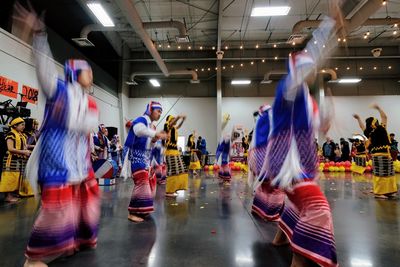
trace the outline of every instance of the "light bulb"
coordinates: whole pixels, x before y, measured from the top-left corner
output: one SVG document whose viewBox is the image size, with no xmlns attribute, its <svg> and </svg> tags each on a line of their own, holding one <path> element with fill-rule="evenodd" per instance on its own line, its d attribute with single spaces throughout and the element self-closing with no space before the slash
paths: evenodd
<svg viewBox="0 0 400 267">
<path fill-rule="evenodd" d="M 273 47 L 276 48 L 277 46 L 278 45 L 274 44 Z"/>
</svg>

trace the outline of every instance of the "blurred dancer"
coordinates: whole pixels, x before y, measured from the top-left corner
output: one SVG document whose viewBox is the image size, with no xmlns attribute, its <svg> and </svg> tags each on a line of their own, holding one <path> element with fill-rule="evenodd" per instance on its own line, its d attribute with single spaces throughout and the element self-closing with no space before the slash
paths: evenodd
<svg viewBox="0 0 400 267">
<path fill-rule="evenodd" d="M 41 135 L 29 161 L 27 167 L 27 173 L 33 187 L 37 190 L 37 185 L 40 185 L 42 194 L 40 211 L 36 220 L 27 246 L 25 267 L 47 266 L 46 263 L 62 256 L 70 255 L 84 247 L 95 248 L 97 243 L 97 235 L 100 212 L 99 207 L 99 189 L 91 166 L 90 155 L 90 130 L 98 124 L 98 113 L 96 102 L 86 92 L 92 85 L 92 71 L 88 63 L 82 60 L 68 60 L 65 65 L 65 80 L 59 79 L 47 40 L 44 23 L 40 20 L 32 8 L 28 10 L 17 4 L 15 19 L 25 23 L 25 28 L 33 33 L 33 51 L 39 83 L 47 100 L 44 120 Z"/>
<path fill-rule="evenodd" d="M 144 115 L 133 120 L 125 144 L 127 151 L 126 159 L 130 165 L 134 186 L 128 210 L 129 210 L 128 219 L 134 222 L 143 222 L 145 217 L 154 211 L 153 200 L 155 193 L 156 185 L 156 181 L 155 177 L 149 175 L 151 150 L 152 142 L 161 139 L 166 139 L 167 137 L 166 132 L 157 132 L 152 126 L 152 122 L 159 120 L 162 112 L 162 107 L 160 103 L 152 101 L 147 106 Z"/>
<path fill-rule="evenodd" d="M 231 136 L 227 133 L 222 139 L 219 144 L 217 148 L 215 159 L 217 163 L 219 163 L 220 167 L 219 174 L 220 182 L 221 182 L 225 185 L 229 186 L 231 181 L 231 169 L 229 165 L 230 156 L 231 148 Z"/>
<path fill-rule="evenodd" d="M 164 156 L 164 148 L 161 140 L 157 140 L 152 149 L 151 156 L 151 165 L 152 171 L 155 175 L 157 180 L 157 183 L 161 185 L 166 183 L 165 167 Z"/>
<path fill-rule="evenodd" d="M 329 128 L 330 120 L 321 120 L 325 124 L 319 125 L 318 107 L 315 101 L 310 96 L 308 85 L 314 83 L 318 64 L 328 56 L 335 44 L 335 26 L 340 25 L 331 18 L 325 18 L 321 23 L 318 29 L 314 31 L 313 38 L 307 45 L 306 50 L 290 55 L 288 65 L 288 75 L 282 79 L 278 85 L 273 106 L 273 117 L 272 130 L 269 139 L 267 155 L 263 165 L 260 177 L 264 179 L 272 179 L 271 184 L 278 187 L 286 192 L 288 199 L 281 217 L 278 231 L 273 241 L 273 245 L 283 245 L 289 242 L 293 251 L 293 255 L 291 267 L 310 266 L 309 260 L 325 267 L 338 267 L 333 230 L 332 214 L 328 203 L 320 188 L 314 180 L 318 178 L 318 173 L 316 169 L 317 157 L 314 140 L 315 134 L 319 127 L 326 133 Z M 340 14 L 336 6 L 334 15 L 339 19 Z"/>
<path fill-rule="evenodd" d="M 189 171 L 190 169 L 193 173 L 193 175 L 198 175 L 197 170 L 198 172 L 201 168 L 201 166 L 199 158 L 197 154 L 198 150 L 196 148 L 196 143 L 195 141 L 196 137 L 196 133 L 194 130 L 193 133 L 189 135 L 187 146 L 187 147 L 190 152 L 190 160 Z"/>
<path fill-rule="evenodd" d="M 276 221 L 279 219 L 284 207 L 285 193 L 281 190 L 272 186 L 269 179 L 264 180 L 262 183 L 253 180 L 259 175 L 265 158 L 267 153 L 268 138 L 269 138 L 271 128 L 272 108 L 268 105 L 262 105 L 259 110 L 259 114 L 257 118 L 255 127 L 253 131 L 253 136 L 249 151 L 248 163 L 249 167 L 249 187 L 255 187 L 255 194 L 252 207 L 252 212 L 260 217 L 261 219 L 269 221 Z"/>
</svg>

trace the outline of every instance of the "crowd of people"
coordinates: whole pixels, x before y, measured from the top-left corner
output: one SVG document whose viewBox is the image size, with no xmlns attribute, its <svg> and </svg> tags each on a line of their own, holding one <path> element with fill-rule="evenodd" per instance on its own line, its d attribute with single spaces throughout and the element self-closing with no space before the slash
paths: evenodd
<svg viewBox="0 0 400 267">
<path fill-rule="evenodd" d="M 360 146 L 364 148 L 368 139 L 365 135 L 357 134 L 347 139 L 350 141 L 346 141 L 345 138 L 340 138 L 339 143 L 335 143 L 330 137 L 327 137 L 325 142 L 323 143 L 322 147 L 320 147 L 317 140 L 315 141 L 318 153 L 321 161 L 325 161 L 342 162 L 355 160 L 356 155 L 359 154 Z M 389 150 L 392 160 L 398 160 L 399 155 L 398 144 L 397 140 L 395 140 L 395 134 L 391 132 L 389 136 L 390 146 Z M 369 154 L 367 149 L 365 150 L 363 149 L 362 153 Z"/>
</svg>

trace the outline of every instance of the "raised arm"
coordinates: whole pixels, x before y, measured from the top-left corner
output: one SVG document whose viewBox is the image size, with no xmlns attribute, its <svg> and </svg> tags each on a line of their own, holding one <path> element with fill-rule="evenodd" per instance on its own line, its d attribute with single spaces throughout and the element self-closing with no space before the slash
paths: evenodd
<svg viewBox="0 0 400 267">
<path fill-rule="evenodd" d="M 33 33 L 33 51 L 36 68 L 37 77 L 41 87 L 47 98 L 51 98 L 54 94 L 56 90 L 58 73 L 57 72 L 47 39 L 47 35 L 45 29 L 45 25 L 42 18 L 37 15 L 33 8 L 29 4 L 29 9 L 25 9 L 21 4 L 17 3 L 15 6 L 14 22 L 23 23 L 23 36 L 29 36 Z"/>
<path fill-rule="evenodd" d="M 176 118 L 180 119 L 179 118 L 181 119 L 179 123 L 176 127 L 178 129 L 180 129 L 186 119 L 186 115 L 181 115 Z"/>
<path fill-rule="evenodd" d="M 358 122 L 359 126 L 363 132 L 364 132 L 366 128 L 365 125 L 361 119 L 358 114 L 353 114 L 353 116 Z"/>
<path fill-rule="evenodd" d="M 372 107 L 373 108 L 377 110 L 380 114 L 381 120 L 381 122 L 386 128 L 387 124 L 387 117 L 386 113 L 382 110 L 380 106 L 376 104 L 373 104 Z"/>
</svg>

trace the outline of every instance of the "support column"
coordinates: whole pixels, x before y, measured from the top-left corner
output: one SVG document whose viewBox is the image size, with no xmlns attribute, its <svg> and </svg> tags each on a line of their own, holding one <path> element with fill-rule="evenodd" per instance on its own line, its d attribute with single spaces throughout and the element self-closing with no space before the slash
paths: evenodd
<svg viewBox="0 0 400 267">
<path fill-rule="evenodd" d="M 222 78 L 221 71 L 222 73 L 221 66 L 221 60 L 217 60 L 217 83 L 216 81 L 217 87 L 217 133 L 217 145 L 222 135 Z"/>
<path fill-rule="evenodd" d="M 127 134 L 125 128 L 125 119 L 131 119 L 129 113 L 129 85 L 125 84 L 130 74 L 130 62 L 123 60 L 120 66 L 121 71 L 120 72 L 120 84 L 118 93 L 119 105 L 120 127 L 119 134 L 120 136 L 120 140 L 125 140 Z M 125 44 L 122 50 L 122 59 L 126 59 L 130 57 L 129 49 Z"/>
</svg>

